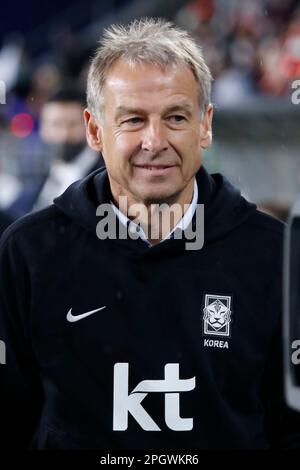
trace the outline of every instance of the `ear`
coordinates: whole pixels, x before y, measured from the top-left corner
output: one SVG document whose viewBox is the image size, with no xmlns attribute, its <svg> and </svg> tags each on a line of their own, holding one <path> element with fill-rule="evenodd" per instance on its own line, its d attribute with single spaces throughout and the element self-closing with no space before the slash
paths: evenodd
<svg viewBox="0 0 300 470">
<path fill-rule="evenodd" d="M 84 118 L 86 130 L 86 135 L 87 141 L 90 147 L 95 150 L 101 152 L 102 150 L 102 129 L 98 121 L 90 111 L 87 107 L 84 111 Z"/>
<path fill-rule="evenodd" d="M 200 144 L 201 148 L 206 149 L 211 145 L 212 139 L 212 125 L 213 109 L 213 105 L 209 104 L 200 124 Z"/>
</svg>

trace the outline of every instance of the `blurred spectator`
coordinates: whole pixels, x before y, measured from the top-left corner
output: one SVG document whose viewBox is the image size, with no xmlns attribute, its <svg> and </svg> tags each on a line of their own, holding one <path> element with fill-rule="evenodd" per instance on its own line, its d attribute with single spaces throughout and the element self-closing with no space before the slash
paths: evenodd
<svg viewBox="0 0 300 470">
<path fill-rule="evenodd" d="M 298 0 L 193 0 L 177 14 L 176 21 L 185 28 L 189 29 L 203 47 L 203 53 L 215 79 L 213 98 L 217 105 L 224 106 L 245 103 L 255 95 L 290 96 L 291 80 L 300 76 L 300 5 Z"/>
<path fill-rule="evenodd" d="M 13 86 L 15 85 L 18 75 L 22 58 L 23 46 L 22 36 L 11 35 L 6 38 L 2 47 L 0 50 L 0 74 L 1 80 L 5 83 L 7 91 L 10 91 Z"/>
<path fill-rule="evenodd" d="M 67 88 L 60 90 L 47 100 L 41 110 L 40 135 L 43 142 L 44 157 L 50 161 L 50 169 L 48 175 L 43 179 L 27 186 L 21 194 L 8 210 L 13 217 L 19 217 L 32 210 L 41 209 L 52 203 L 53 199 L 60 194 L 73 182 L 83 177 L 104 164 L 101 156 L 89 148 L 86 143 L 85 131 L 83 119 L 83 113 L 86 103 L 84 94 L 75 89 Z"/>
<path fill-rule="evenodd" d="M 9 140 L 9 135 L 7 131 L 7 124 L 6 120 L 4 116 L 0 114 L 0 211 L 6 209 L 16 198 L 19 194 L 21 190 L 21 185 L 17 178 L 10 172 L 9 173 L 8 168 L 4 168 L 3 162 L 2 153 L 8 158 L 8 154 L 11 150 L 11 146 Z"/>
<path fill-rule="evenodd" d="M 0 172 L 3 176 L 0 191 L 0 207 L 3 197 L 5 201 L 1 205 L 8 206 L 15 198 L 22 185 L 45 176 L 49 170 L 46 164 L 46 159 L 41 156 L 41 144 L 39 136 L 39 118 L 40 110 L 45 101 L 57 88 L 61 77 L 57 69 L 49 65 L 43 65 L 33 66 L 30 52 L 23 47 L 22 55 L 17 74 L 10 87 L 6 87 L 5 102 L 0 110 Z"/>
<path fill-rule="evenodd" d="M 7 173 L 2 173 L 0 168 L 0 210 L 9 207 L 19 194 L 21 190 L 21 186 L 19 181 L 14 176 Z"/>
</svg>

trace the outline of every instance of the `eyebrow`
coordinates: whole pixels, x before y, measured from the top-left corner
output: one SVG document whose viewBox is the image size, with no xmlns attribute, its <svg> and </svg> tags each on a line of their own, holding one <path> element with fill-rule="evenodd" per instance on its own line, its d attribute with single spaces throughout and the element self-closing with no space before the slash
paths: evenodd
<svg viewBox="0 0 300 470">
<path fill-rule="evenodd" d="M 117 112 L 115 116 L 115 120 L 117 120 L 121 117 L 125 115 L 138 114 L 144 114 L 145 112 L 143 109 L 139 108 L 132 108 L 124 106 L 120 106 L 117 108 Z"/>
<path fill-rule="evenodd" d="M 168 107 L 165 112 L 167 114 L 177 112 L 185 112 L 188 117 L 191 117 L 192 115 L 192 107 L 187 103 L 181 103 L 183 104 L 179 104 Z"/>
<path fill-rule="evenodd" d="M 178 104 L 170 106 L 165 109 L 164 114 L 167 114 L 177 112 L 184 112 L 189 117 L 193 116 L 192 115 L 192 108 L 190 104 L 186 103 L 180 103 L 182 104 Z M 121 117 L 125 115 L 138 114 L 138 115 L 145 114 L 145 110 L 141 108 L 132 108 L 120 105 L 117 109 L 115 120 L 117 120 Z"/>
</svg>

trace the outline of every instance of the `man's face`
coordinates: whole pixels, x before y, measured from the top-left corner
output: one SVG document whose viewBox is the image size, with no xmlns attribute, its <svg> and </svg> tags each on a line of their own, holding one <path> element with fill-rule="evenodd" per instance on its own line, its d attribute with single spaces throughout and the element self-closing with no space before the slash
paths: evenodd
<svg viewBox="0 0 300 470">
<path fill-rule="evenodd" d="M 51 103 L 48 103 L 44 105 L 41 115 L 41 129 L 40 131 L 42 139 L 47 143 L 52 144 L 76 144 L 85 141 L 85 132 L 82 114 L 84 108 L 80 103 L 72 102 L 61 103 L 59 102 L 55 102 Z"/>
<path fill-rule="evenodd" d="M 163 69 L 153 64 L 141 64 L 131 67 L 123 60 L 116 62 L 109 72 L 105 84 L 103 118 L 101 123 L 87 111 L 85 113 L 88 141 L 93 148 L 102 152 L 106 165 L 114 198 L 122 194 L 130 196 L 134 202 L 149 203 L 163 201 L 176 201 L 187 187 L 193 185 L 193 178 L 201 164 L 201 149 L 210 146 L 212 109 L 211 105 L 201 121 L 200 114 L 197 83 L 190 69 L 184 65 L 176 65 Z"/>
</svg>

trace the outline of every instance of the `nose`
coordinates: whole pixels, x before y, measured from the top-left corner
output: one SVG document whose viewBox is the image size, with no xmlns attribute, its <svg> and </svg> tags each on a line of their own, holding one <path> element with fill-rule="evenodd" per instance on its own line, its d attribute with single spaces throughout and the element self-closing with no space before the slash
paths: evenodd
<svg viewBox="0 0 300 470">
<path fill-rule="evenodd" d="M 168 149 L 168 144 L 166 138 L 165 132 L 161 123 L 149 123 L 145 129 L 143 134 L 142 141 L 142 149 L 149 152 L 154 153 L 159 153 L 164 151 Z"/>
</svg>

